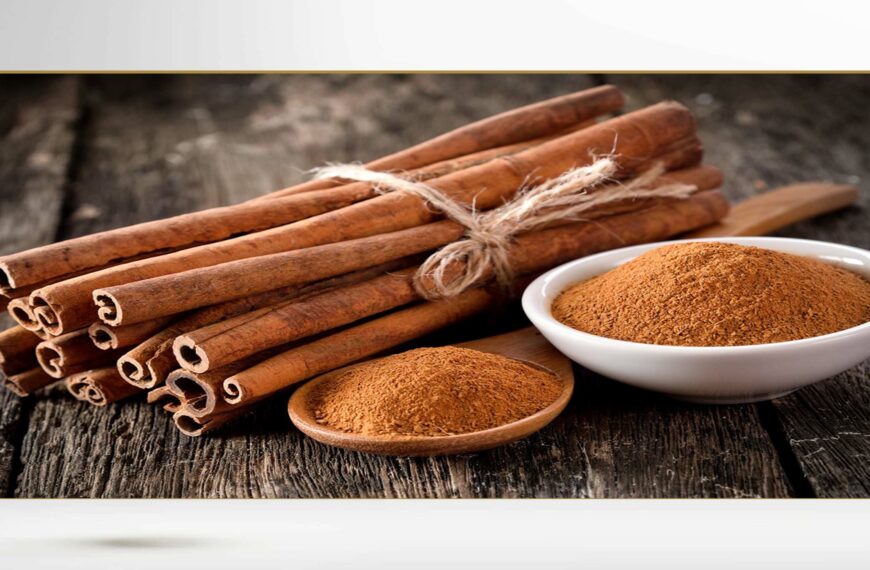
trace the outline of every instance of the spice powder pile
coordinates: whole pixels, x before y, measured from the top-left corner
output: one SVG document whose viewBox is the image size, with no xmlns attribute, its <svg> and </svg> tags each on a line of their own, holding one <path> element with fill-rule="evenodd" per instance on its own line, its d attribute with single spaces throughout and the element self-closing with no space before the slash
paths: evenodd
<svg viewBox="0 0 870 570">
<path fill-rule="evenodd" d="M 543 409 L 556 400 L 562 389 L 562 383 L 555 375 L 503 356 L 455 347 L 417 349 L 354 367 L 334 378 L 317 386 L 310 396 L 317 423 L 342 431 L 364 435 L 389 436 L 442 436 L 466 433 L 497 427 L 529 416 Z"/>
<path fill-rule="evenodd" d="M 694 346 L 722 346 L 760 344 L 794 340 L 827 334 L 859 325 L 870 320 L 870 282 L 855 273 L 809 258 L 759 248 L 716 242 L 694 242 L 657 248 L 613 270 L 568 288 L 557 297 L 552 306 L 552 315 L 559 321 L 576 329 L 604 337 L 650 344 Z"/>
</svg>

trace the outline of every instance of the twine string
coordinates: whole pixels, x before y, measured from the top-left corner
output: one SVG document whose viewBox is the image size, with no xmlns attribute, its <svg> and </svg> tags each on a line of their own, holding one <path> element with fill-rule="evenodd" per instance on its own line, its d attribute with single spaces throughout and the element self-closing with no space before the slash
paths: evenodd
<svg viewBox="0 0 870 570">
<path fill-rule="evenodd" d="M 454 200 L 442 192 L 424 183 L 412 181 L 390 173 L 371 171 L 359 165 L 345 164 L 332 165 L 314 170 L 316 178 L 335 178 L 371 183 L 378 193 L 401 191 L 416 195 L 445 216 L 465 228 L 465 238 L 442 247 L 422 264 L 414 278 L 416 289 L 427 299 L 452 297 L 492 276 L 503 287 L 508 288 L 514 277 L 509 255 L 511 242 L 516 235 L 559 223 L 585 221 L 589 214 L 609 204 L 635 199 L 661 198 L 686 199 L 696 190 L 696 186 L 678 183 L 650 187 L 665 171 L 664 166 L 658 163 L 629 182 L 621 183 L 612 180 L 619 166 L 613 157 L 601 157 L 588 166 L 574 168 L 556 177 L 534 186 L 524 184 L 513 199 L 494 209 L 482 212 Z M 457 275 L 455 267 L 463 268 Z"/>
</svg>

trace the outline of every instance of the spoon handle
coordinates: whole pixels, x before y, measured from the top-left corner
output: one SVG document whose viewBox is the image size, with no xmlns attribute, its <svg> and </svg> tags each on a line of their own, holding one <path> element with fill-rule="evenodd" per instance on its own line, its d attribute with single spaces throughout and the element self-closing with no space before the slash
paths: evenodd
<svg viewBox="0 0 870 570">
<path fill-rule="evenodd" d="M 728 215 L 719 222 L 682 236 L 688 238 L 747 236 L 764 235 L 800 221 L 806 220 L 854 204 L 858 198 L 858 190 L 855 186 L 825 182 L 806 182 L 781 187 L 747 199 L 733 206 Z"/>
</svg>

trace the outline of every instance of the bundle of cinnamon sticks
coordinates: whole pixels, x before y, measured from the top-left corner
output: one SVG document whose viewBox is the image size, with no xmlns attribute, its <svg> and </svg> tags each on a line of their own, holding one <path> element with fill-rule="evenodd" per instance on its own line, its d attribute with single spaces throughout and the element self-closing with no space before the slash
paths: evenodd
<svg viewBox="0 0 870 570">
<path fill-rule="evenodd" d="M 177 427 L 190 436 L 203 434 L 250 410 L 258 402 L 314 376 L 389 349 L 486 310 L 506 293 L 490 283 L 487 271 L 476 285 L 453 297 L 431 300 L 414 276 L 421 262 L 440 248 L 464 238 L 467 228 L 447 218 L 419 197 L 405 192 L 382 193 L 369 182 L 314 180 L 243 203 L 99 233 L 0 257 L 0 291 L 8 300 L 8 311 L 19 325 L 0 334 L 0 368 L 11 391 L 25 396 L 62 379 L 75 397 L 102 406 L 147 390 L 147 400 L 170 412 Z M 527 277 L 574 258 L 615 247 L 660 240 L 715 222 L 728 212 L 718 168 L 700 165 L 703 154 L 691 113 L 678 103 L 665 102 L 609 119 L 623 105 L 623 95 L 613 86 L 602 86 L 509 111 L 471 124 L 367 164 L 366 168 L 427 184 L 458 203 L 485 210 L 500 206 L 526 184 L 545 181 L 606 154 L 618 162 L 617 180 L 629 181 L 655 167 L 667 170 L 655 184 L 681 183 L 694 191 L 687 199 L 628 199 L 588 213 L 582 221 L 567 219 L 515 237 L 507 255 L 518 290 Z M 461 260 L 448 269 L 461 271 Z"/>
</svg>

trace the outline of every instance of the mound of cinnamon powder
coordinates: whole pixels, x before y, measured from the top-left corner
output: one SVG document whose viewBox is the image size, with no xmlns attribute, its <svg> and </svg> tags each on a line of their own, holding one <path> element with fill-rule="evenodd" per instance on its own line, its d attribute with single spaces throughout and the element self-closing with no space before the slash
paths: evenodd
<svg viewBox="0 0 870 570">
<path fill-rule="evenodd" d="M 760 344 L 794 340 L 822 335 L 859 325 L 870 320 L 870 282 L 855 273 L 812 259 L 759 248 L 716 242 L 697 242 L 666 246 L 650 251 L 615 269 L 570 287 L 558 296 L 552 306 L 552 314 L 558 321 L 579 330 L 610 338 L 651 344 L 697 346 L 722 346 Z"/>
<path fill-rule="evenodd" d="M 320 384 L 311 395 L 315 418 L 318 423 L 346 432 L 368 435 L 389 436 L 442 436 L 459 434 L 492 428 L 518 420 L 536 413 L 556 400 L 562 389 L 561 381 L 554 375 L 503 356 L 454 347 L 416 349 L 352 368 L 330 381 Z"/>
</svg>

